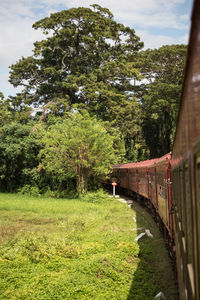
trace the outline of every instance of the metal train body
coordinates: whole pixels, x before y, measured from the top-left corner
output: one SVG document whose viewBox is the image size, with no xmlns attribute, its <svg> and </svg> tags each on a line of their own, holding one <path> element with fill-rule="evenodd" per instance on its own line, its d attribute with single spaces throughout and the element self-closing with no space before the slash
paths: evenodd
<svg viewBox="0 0 200 300">
<path fill-rule="evenodd" d="M 160 158 L 144 161 L 136 163 L 131 163 L 115 166 L 113 166 L 113 171 L 112 176 L 114 181 L 116 180 L 119 187 L 124 190 L 127 194 L 138 197 L 143 201 L 147 200 L 151 203 L 152 207 L 155 212 L 160 218 L 171 240 L 173 240 L 174 236 L 174 219 L 172 211 L 172 199 L 171 164 L 171 153 L 170 153 Z"/>
<path fill-rule="evenodd" d="M 180 299 L 200 299 L 200 0 L 195 0 L 193 5 L 192 22 L 191 27 L 187 61 L 185 72 L 185 77 L 184 81 L 175 137 L 173 148 L 172 163 L 173 195 L 175 223 L 175 237 L 178 278 L 180 290 Z"/>
<path fill-rule="evenodd" d="M 118 181 L 118 185 L 129 193 L 136 195 L 144 200 L 148 199 L 157 214 L 161 219 L 168 234 L 175 246 L 178 278 L 180 298 L 182 300 L 200 300 L 200 0 L 194 0 L 189 44 L 185 75 L 174 143 L 172 153 L 158 159 L 136 163 L 131 163 L 113 167 L 113 175 Z"/>
</svg>

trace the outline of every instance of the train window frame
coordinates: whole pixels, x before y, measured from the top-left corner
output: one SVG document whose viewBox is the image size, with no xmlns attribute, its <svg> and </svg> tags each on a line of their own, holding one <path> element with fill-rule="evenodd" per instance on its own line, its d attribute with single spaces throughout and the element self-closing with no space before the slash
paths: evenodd
<svg viewBox="0 0 200 300">
<path fill-rule="evenodd" d="M 183 176 L 182 180 L 184 186 L 183 187 L 183 191 L 184 199 L 180 200 L 183 202 L 183 212 L 184 216 L 182 215 L 184 219 L 183 225 L 183 229 L 186 237 L 185 243 L 187 244 L 182 246 L 186 246 L 185 256 L 185 260 L 184 264 L 187 269 L 185 269 L 185 279 L 187 283 L 187 292 L 194 297 L 195 293 L 194 269 L 194 237 L 193 239 L 194 231 L 193 211 L 192 194 L 192 175 L 191 156 L 191 152 L 188 152 L 187 157 L 183 162 Z"/>
<path fill-rule="evenodd" d="M 195 253 L 194 254 L 196 258 L 195 265 L 196 284 L 197 292 L 198 294 L 200 291 L 200 258 L 198 255 L 200 252 L 200 142 L 198 142 L 193 148 L 193 168 L 194 184 L 193 188 L 194 198 L 194 203 L 195 207 L 193 209 L 195 212 L 195 217 L 194 215 L 196 230 L 194 236 L 194 237 L 197 240 L 193 242 L 195 243 L 196 241 L 196 246 L 197 248 Z"/>
<path fill-rule="evenodd" d="M 185 191 L 185 198 L 186 218 L 186 230 L 187 242 L 186 246 L 187 250 L 187 263 L 189 264 L 193 264 L 193 254 L 194 250 L 193 247 L 194 243 L 193 238 L 193 218 L 192 201 L 192 197 L 191 190 L 192 192 L 191 172 L 191 154 L 189 151 L 187 159 L 185 161 L 184 167 Z M 191 246 L 192 244 L 192 248 Z"/>
<path fill-rule="evenodd" d="M 188 291 L 192 291 L 193 296 L 194 294 L 194 282 L 192 274 L 193 270 L 193 255 L 194 251 L 193 244 L 193 239 L 191 235 L 188 243 L 188 222 L 189 218 L 192 222 L 192 215 L 187 215 L 186 211 L 187 207 L 191 209 L 192 205 L 192 198 L 189 192 L 189 197 L 185 193 L 186 189 L 191 190 L 191 175 L 190 177 L 191 169 L 191 161 L 189 155 L 187 158 L 182 160 L 176 168 L 174 168 L 172 173 L 173 189 L 174 205 L 175 209 L 176 229 L 178 240 L 179 255 L 182 257 L 182 263 L 183 263 L 182 267 L 184 270 L 182 279 L 186 288 L 187 293 L 192 294 Z M 189 181 L 186 188 L 185 183 L 186 177 Z M 190 258 L 188 255 L 188 249 L 190 252 Z M 193 230 L 193 225 L 191 225 L 190 229 Z M 192 235 L 194 233 L 191 231 Z M 189 206 L 188 202 L 189 200 Z"/>
</svg>

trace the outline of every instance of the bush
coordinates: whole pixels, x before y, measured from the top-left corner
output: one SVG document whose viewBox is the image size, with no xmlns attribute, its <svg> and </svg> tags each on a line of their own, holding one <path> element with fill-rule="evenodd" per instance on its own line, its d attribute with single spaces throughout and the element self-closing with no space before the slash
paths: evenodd
<svg viewBox="0 0 200 300">
<path fill-rule="evenodd" d="M 64 198 L 73 199 L 78 197 L 78 195 L 76 191 L 72 189 L 72 190 L 68 191 L 70 190 L 61 190 L 63 191 L 56 190 L 52 190 L 49 186 L 46 191 L 45 191 L 43 195 L 45 196 L 43 197 L 52 198 Z"/>
<path fill-rule="evenodd" d="M 19 189 L 18 188 L 18 193 L 21 194 L 27 194 L 31 196 L 40 196 L 40 192 L 38 187 L 36 186 L 32 186 L 27 184 L 25 185 Z"/>
<path fill-rule="evenodd" d="M 83 202 L 84 201 L 91 203 L 102 203 L 106 201 L 107 201 L 108 197 L 108 195 L 102 190 L 100 190 L 96 192 L 89 192 L 85 194 L 80 196 L 80 198 Z"/>
</svg>

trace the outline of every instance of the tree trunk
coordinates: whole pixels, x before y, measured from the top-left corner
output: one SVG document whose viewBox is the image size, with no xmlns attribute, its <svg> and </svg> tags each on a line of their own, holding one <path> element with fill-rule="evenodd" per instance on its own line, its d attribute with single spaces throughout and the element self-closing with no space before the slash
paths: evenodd
<svg viewBox="0 0 200 300">
<path fill-rule="evenodd" d="M 81 167 L 79 167 L 79 171 L 77 177 L 77 190 L 78 194 L 81 194 L 85 193 L 86 175 L 85 177 L 84 172 Z"/>
</svg>

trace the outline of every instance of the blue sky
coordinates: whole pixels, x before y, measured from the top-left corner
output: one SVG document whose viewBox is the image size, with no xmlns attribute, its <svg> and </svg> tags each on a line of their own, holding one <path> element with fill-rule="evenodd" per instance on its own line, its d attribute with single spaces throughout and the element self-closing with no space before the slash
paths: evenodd
<svg viewBox="0 0 200 300">
<path fill-rule="evenodd" d="M 27 56 L 32 55 L 33 42 L 42 39 L 42 35 L 40 31 L 32 29 L 32 24 L 38 20 L 47 16 L 54 12 L 74 7 L 89 7 L 89 5 L 96 3 L 102 6 L 110 9 L 114 16 L 115 20 L 134 29 L 144 43 L 145 48 L 157 48 L 167 44 L 187 44 L 188 40 L 190 25 L 190 20 L 193 2 L 192 0 L 114 0 L 97 0 L 95 1 L 89 0 L 9 0 L 0 0 L 0 26 L 1 30 L 0 41 L 0 90 L 6 98 L 9 94 L 13 96 L 19 91 L 8 83 L 9 71 L 9 66 L 13 64 L 23 56 Z"/>
</svg>

